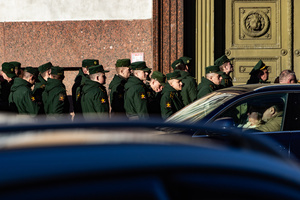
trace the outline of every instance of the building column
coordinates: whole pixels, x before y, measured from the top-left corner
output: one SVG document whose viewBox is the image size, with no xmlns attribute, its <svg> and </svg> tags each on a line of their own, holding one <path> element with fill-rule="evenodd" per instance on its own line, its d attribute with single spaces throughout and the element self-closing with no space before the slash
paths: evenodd
<svg viewBox="0 0 300 200">
<path fill-rule="evenodd" d="M 183 55 L 183 1 L 185 0 L 153 0 L 153 70 L 157 70 L 162 72 L 166 74 L 173 70 L 171 68 L 171 63 Z"/>
<path fill-rule="evenodd" d="M 214 0 L 197 0 L 196 3 L 196 59 L 195 57 L 196 75 L 197 81 L 199 82 L 201 81 L 201 77 L 205 75 L 205 67 L 213 64 L 214 62 Z"/>
</svg>

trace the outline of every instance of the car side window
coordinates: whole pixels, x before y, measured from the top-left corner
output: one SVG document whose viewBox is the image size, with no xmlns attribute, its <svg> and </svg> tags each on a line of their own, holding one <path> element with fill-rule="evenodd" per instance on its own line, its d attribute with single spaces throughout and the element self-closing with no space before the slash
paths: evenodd
<svg viewBox="0 0 300 200">
<path fill-rule="evenodd" d="M 277 94 L 271 94 L 267 95 L 253 96 L 237 103 L 234 105 L 228 108 L 216 118 L 218 119 L 228 117 L 232 118 L 237 127 L 251 129 L 255 129 L 259 131 L 268 132 L 281 131 L 283 127 L 283 122 L 282 124 L 284 113 L 285 115 L 285 110 L 287 102 L 287 93 L 281 93 Z"/>
</svg>

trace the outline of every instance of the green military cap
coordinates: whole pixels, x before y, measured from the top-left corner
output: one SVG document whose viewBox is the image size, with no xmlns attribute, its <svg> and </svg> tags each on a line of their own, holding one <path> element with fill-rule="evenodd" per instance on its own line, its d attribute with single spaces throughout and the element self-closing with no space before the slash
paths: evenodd
<svg viewBox="0 0 300 200">
<path fill-rule="evenodd" d="M 49 63 L 46 63 L 38 67 L 39 72 L 42 73 L 50 69 L 52 68 L 50 67 L 54 67 L 53 66 L 51 62 L 47 62 Z"/>
<path fill-rule="evenodd" d="M 95 65 L 97 66 L 93 66 L 89 68 L 89 73 L 90 75 L 93 74 L 101 72 L 103 73 L 110 72 L 106 70 L 105 71 L 102 65 Z"/>
<path fill-rule="evenodd" d="M 51 74 L 54 75 L 64 76 L 64 68 L 58 66 L 54 66 L 52 67 L 51 68 Z"/>
<path fill-rule="evenodd" d="M 231 62 L 234 58 L 229 59 L 226 55 L 224 55 L 220 57 L 214 61 L 214 65 L 220 66 L 227 62 Z"/>
<path fill-rule="evenodd" d="M 131 69 L 134 70 L 140 70 L 149 72 L 150 69 L 151 71 L 151 69 L 147 67 L 145 62 L 143 61 L 136 61 L 138 62 L 131 63 Z"/>
<path fill-rule="evenodd" d="M 179 58 L 180 59 L 181 59 L 185 65 L 187 65 L 191 62 L 192 58 L 184 56 Z"/>
<path fill-rule="evenodd" d="M 183 60 L 182 59 L 178 59 L 174 61 L 171 65 L 174 70 L 175 70 L 175 68 L 182 64 L 185 64 Z"/>
<path fill-rule="evenodd" d="M 21 63 L 16 61 L 11 61 L 13 62 L 9 62 L 13 65 L 14 65 L 15 69 L 20 69 L 21 67 Z"/>
<path fill-rule="evenodd" d="M 99 60 L 93 59 L 86 59 L 82 61 L 82 67 L 89 68 L 89 67 L 99 65 Z"/>
<path fill-rule="evenodd" d="M 221 72 L 218 65 L 211 65 L 213 66 L 209 66 L 205 68 L 206 74 L 211 73 L 215 73 L 220 74 Z"/>
<path fill-rule="evenodd" d="M 169 73 L 166 75 L 166 79 L 169 80 L 175 79 L 182 80 L 181 74 L 179 70 L 177 70 L 171 73 Z"/>
<path fill-rule="evenodd" d="M 131 62 L 130 59 L 118 59 L 116 63 L 116 67 L 130 67 Z"/>
<path fill-rule="evenodd" d="M 39 75 L 38 74 L 38 69 L 36 68 L 30 67 L 26 67 L 24 71 L 29 73 L 35 76 Z"/>
<path fill-rule="evenodd" d="M 5 61 L 2 65 L 2 71 L 10 78 L 16 77 L 15 70 L 15 68 L 13 64 L 6 62 Z"/>
<path fill-rule="evenodd" d="M 256 73 L 261 70 L 268 69 L 268 66 L 265 65 L 262 60 L 259 60 L 258 63 L 257 63 L 249 74 L 252 75 Z"/>
<path fill-rule="evenodd" d="M 162 73 L 158 71 L 154 71 L 151 76 L 151 79 L 155 79 L 156 80 L 163 85 L 165 84 L 166 76 Z"/>
</svg>

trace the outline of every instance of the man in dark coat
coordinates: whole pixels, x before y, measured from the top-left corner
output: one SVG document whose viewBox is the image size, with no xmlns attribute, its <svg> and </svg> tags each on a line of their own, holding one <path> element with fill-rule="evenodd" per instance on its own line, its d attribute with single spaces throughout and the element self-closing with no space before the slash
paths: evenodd
<svg viewBox="0 0 300 200">
<path fill-rule="evenodd" d="M 26 67 L 24 71 L 23 78 L 19 78 L 19 77 L 15 78 L 14 83 L 11 88 L 11 91 L 9 97 L 9 103 L 11 110 L 19 114 L 25 114 L 33 116 L 36 116 L 38 112 L 39 108 L 31 90 L 32 85 L 34 84 L 37 77 L 38 71 L 36 68 L 28 67 Z"/>
<path fill-rule="evenodd" d="M 45 88 L 48 78 L 50 78 L 51 71 L 51 67 L 53 67 L 52 63 L 50 62 L 48 62 L 38 67 L 39 73 L 39 75 L 37 79 L 33 90 L 33 94 L 40 108 L 39 113 L 40 114 L 45 114 L 43 102 L 42 97 L 42 93 L 44 92 Z"/>
<path fill-rule="evenodd" d="M 166 75 L 167 81 L 167 83 L 162 91 L 162 95 L 160 105 L 162 118 L 165 119 L 184 107 L 180 92 L 182 88 L 182 78 L 180 74 L 180 71 L 175 71 Z"/>
<path fill-rule="evenodd" d="M 197 99 L 197 84 L 194 77 L 191 76 L 189 72 L 189 64 L 191 60 L 191 58 L 187 57 L 181 57 L 172 63 L 172 65 L 171 65 L 174 70 L 179 70 L 181 75 L 183 86 L 182 85 L 182 90 L 180 91 L 182 98 L 183 102 L 185 106 L 191 103 Z"/>
<path fill-rule="evenodd" d="M 69 114 L 69 101 L 67 97 L 65 85 L 63 84 L 64 74 L 64 69 L 60 67 L 54 65 L 51 69 L 51 74 L 47 81 L 44 92 L 43 91 L 42 97 L 44 105 L 44 109 L 47 116 L 55 118 L 62 115 Z"/>
<path fill-rule="evenodd" d="M 221 71 L 220 75 L 222 76 L 222 80 L 220 85 L 219 86 L 220 89 L 229 87 L 233 86 L 232 79 L 230 76 L 230 73 L 234 71 L 233 68 L 232 62 L 233 58 L 231 59 L 230 59 L 225 55 L 224 55 L 219 58 L 215 60 L 214 65 L 220 66 L 219 67 L 220 71 Z"/>
<path fill-rule="evenodd" d="M 23 71 L 21 67 L 21 63 L 17 61 L 11 61 L 13 62 L 9 62 L 14 65 L 15 69 L 15 73 L 17 77 L 22 78 L 23 74 Z"/>
<path fill-rule="evenodd" d="M 110 72 L 105 70 L 104 70 L 102 65 L 97 65 L 89 68 L 89 79 L 86 80 L 84 85 L 82 89 L 81 105 L 84 118 L 88 118 L 95 119 L 95 117 L 100 118 L 107 118 L 109 114 L 109 105 L 107 93 L 106 89 L 104 85 L 106 81 L 106 78 L 105 73 Z"/>
<path fill-rule="evenodd" d="M 159 118 L 161 118 L 161 111 L 160 104 L 162 93 L 162 91 L 165 85 L 166 77 L 164 74 L 158 71 L 154 71 L 151 76 L 151 77 L 147 93 L 148 99 L 148 109 L 150 117 Z"/>
<path fill-rule="evenodd" d="M 199 99 L 214 91 L 219 89 L 218 85 L 219 86 L 221 84 L 222 78 L 220 74 L 221 73 L 219 70 L 219 66 L 215 65 L 210 66 L 206 67 L 206 77 L 202 77 L 201 82 L 198 86 L 198 91 L 197 98 Z"/>
<path fill-rule="evenodd" d="M 16 77 L 15 71 L 15 67 L 13 64 L 6 62 L 5 61 L 2 65 L 2 70 L 1 74 L 3 79 L 1 79 L 1 85 L 0 106 L 0 110 L 3 111 L 8 112 L 10 111 L 9 104 L 9 97 L 10 91 Z"/>
<path fill-rule="evenodd" d="M 131 72 L 130 67 L 130 63 L 131 65 L 130 59 L 118 59 L 116 63 L 116 70 L 117 74 L 114 75 L 114 77 L 109 85 L 110 92 L 110 96 L 111 110 L 112 115 L 123 116 L 127 116 L 125 115 L 124 100 L 124 95 L 125 91 L 124 87 L 129 77 Z"/>
<path fill-rule="evenodd" d="M 89 73 L 88 74 L 88 69 L 89 67 L 99 65 L 99 60 L 93 59 L 84 59 L 82 62 L 82 67 L 83 68 L 79 69 L 79 72 L 75 79 L 75 82 L 72 87 L 72 98 L 73 108 L 75 115 L 78 114 L 82 113 L 80 102 L 81 102 L 80 98 L 81 91 L 81 87 L 82 89 L 85 80 L 87 80 L 83 77 L 87 77 Z"/>
<path fill-rule="evenodd" d="M 144 61 L 139 61 L 137 62 L 131 63 L 131 68 L 133 71 L 133 76 L 130 76 L 126 84 L 125 85 L 125 91 L 124 106 L 126 113 L 127 116 L 130 120 L 147 119 L 149 118 L 148 106 L 147 89 L 146 85 L 143 83 L 146 81 L 148 74 L 149 69 Z"/>
<path fill-rule="evenodd" d="M 259 60 L 258 63 L 257 63 L 249 74 L 251 75 L 250 78 L 247 82 L 247 84 L 265 83 L 270 83 L 268 82 L 267 82 L 269 74 L 268 67 L 262 60 Z"/>
</svg>

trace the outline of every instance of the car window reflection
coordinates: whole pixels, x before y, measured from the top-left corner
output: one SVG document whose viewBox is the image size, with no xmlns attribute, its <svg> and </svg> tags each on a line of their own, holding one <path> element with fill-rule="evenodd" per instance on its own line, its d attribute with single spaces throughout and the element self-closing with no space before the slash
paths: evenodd
<svg viewBox="0 0 300 200">
<path fill-rule="evenodd" d="M 189 105 L 183 109 L 179 111 L 169 118 L 168 117 L 167 122 L 169 121 L 174 122 L 186 122 L 193 123 L 201 120 L 202 119 L 218 107 L 236 96 L 236 94 L 228 93 L 214 92 Z"/>
</svg>

